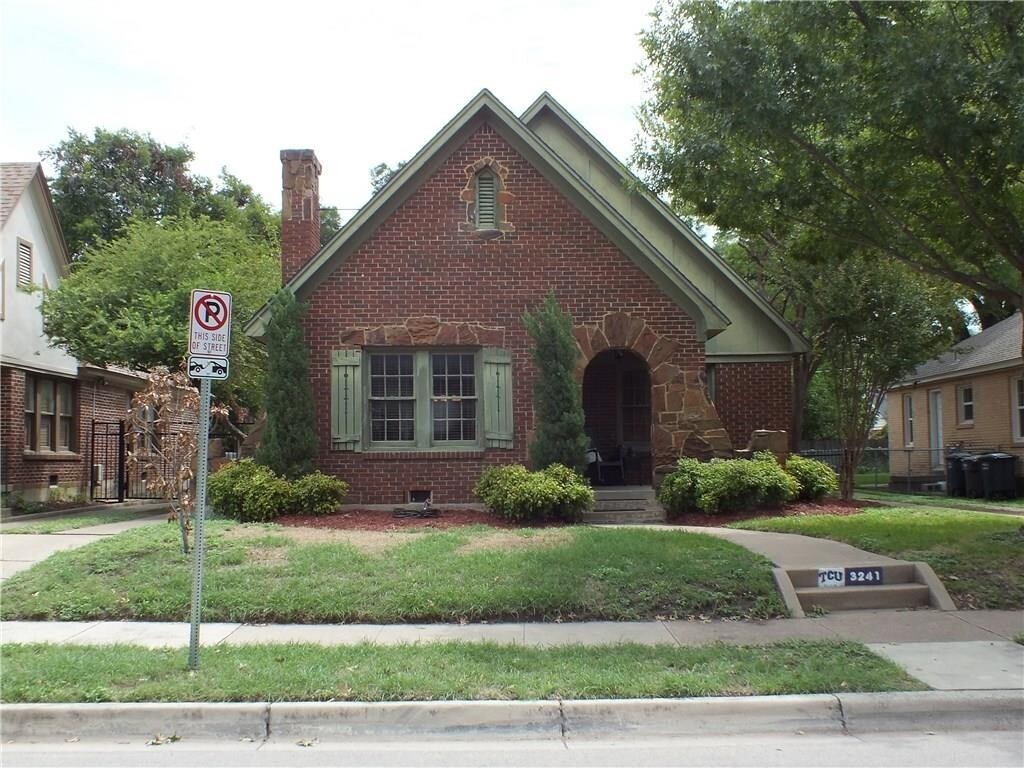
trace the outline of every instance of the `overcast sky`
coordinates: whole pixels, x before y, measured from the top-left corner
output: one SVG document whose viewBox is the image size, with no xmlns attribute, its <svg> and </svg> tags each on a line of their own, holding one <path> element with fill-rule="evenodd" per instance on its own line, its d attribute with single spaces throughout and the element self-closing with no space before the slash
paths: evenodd
<svg viewBox="0 0 1024 768">
<path fill-rule="evenodd" d="M 322 164 L 321 203 L 357 209 L 370 195 L 368 170 L 382 160 L 392 165 L 411 156 L 484 86 L 518 114 L 547 89 L 620 159 L 627 159 L 638 129 L 635 112 L 643 98 L 643 80 L 634 71 L 643 59 L 638 37 L 656 0 L 481 0 L 245 2 L 224 1 L 0 0 L 0 161 L 38 160 L 40 151 L 64 139 L 69 127 L 90 134 L 95 126 L 148 133 L 163 144 L 187 144 L 196 155 L 192 170 L 215 178 L 222 166 L 254 186 L 276 209 L 280 204 L 280 148 L 314 148 Z"/>
</svg>

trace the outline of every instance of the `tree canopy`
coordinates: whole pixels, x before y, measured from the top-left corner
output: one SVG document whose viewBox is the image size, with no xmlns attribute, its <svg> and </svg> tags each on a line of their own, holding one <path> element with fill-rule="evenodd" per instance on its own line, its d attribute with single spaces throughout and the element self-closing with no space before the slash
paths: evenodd
<svg viewBox="0 0 1024 768">
<path fill-rule="evenodd" d="M 43 294 L 44 331 L 55 345 L 62 346 L 79 359 L 102 365 L 115 364 L 141 369 L 163 366 L 175 370 L 187 352 L 187 325 L 191 289 L 198 287 L 227 291 L 233 294 L 231 372 L 230 379 L 215 386 L 219 398 L 230 405 L 255 406 L 261 404 L 266 351 L 242 332 L 243 325 L 279 286 L 280 268 L 275 248 L 265 241 L 254 239 L 235 223 L 204 218 L 168 218 L 161 221 L 130 220 L 123 236 L 86 251 L 58 287 Z"/>
<path fill-rule="evenodd" d="M 210 180 L 188 170 L 194 155 L 188 147 L 163 145 L 148 135 L 127 130 L 111 131 L 96 127 L 92 137 L 71 129 L 65 140 L 43 152 L 43 157 L 53 162 L 56 172 L 50 180 L 51 193 L 71 254 L 77 258 L 90 247 L 122 237 L 131 219 L 160 220 L 171 217 L 207 217 L 211 219 L 232 221 L 245 227 L 252 237 L 276 244 L 280 238 L 280 220 L 250 186 L 223 169 L 216 191 Z"/>
<path fill-rule="evenodd" d="M 838 3 L 663 2 L 643 38 L 652 93 L 641 114 L 647 136 L 635 157 L 656 190 L 668 193 L 679 211 L 711 221 L 719 228 L 788 247 L 794 257 L 808 260 L 845 257 L 852 252 L 901 260 L 920 271 L 959 283 L 991 306 L 1002 301 L 1020 308 L 1024 289 L 1024 3 L 868 2 Z"/>
</svg>

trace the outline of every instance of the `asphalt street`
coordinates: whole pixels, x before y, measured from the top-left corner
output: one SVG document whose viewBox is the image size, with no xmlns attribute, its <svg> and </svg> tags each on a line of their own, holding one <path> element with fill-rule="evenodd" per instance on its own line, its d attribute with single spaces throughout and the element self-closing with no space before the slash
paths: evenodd
<svg viewBox="0 0 1024 768">
<path fill-rule="evenodd" d="M 1007 731 L 963 731 L 944 733 L 917 731 L 851 735 L 793 734 L 718 737 L 547 741 L 441 741 L 386 743 L 346 742 L 296 742 L 271 739 L 265 742 L 230 742 L 188 741 L 148 745 L 141 741 L 121 745 L 115 740 L 81 743 L 5 744 L 0 755 L 7 768 L 39 768 L 43 766 L 86 768 L 213 766 L 220 768 L 291 766 L 296 768 L 328 766 L 548 766 L 715 766 L 721 768 L 744 766 L 828 766 L 832 768 L 851 766 L 974 766 L 1019 768 L 1024 762 L 1024 734 Z"/>
</svg>

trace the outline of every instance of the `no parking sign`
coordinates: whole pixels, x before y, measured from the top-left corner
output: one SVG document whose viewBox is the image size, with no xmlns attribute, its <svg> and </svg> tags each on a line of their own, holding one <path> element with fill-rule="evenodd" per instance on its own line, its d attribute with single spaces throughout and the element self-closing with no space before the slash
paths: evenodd
<svg viewBox="0 0 1024 768">
<path fill-rule="evenodd" d="M 188 372 L 192 378 L 226 379 L 228 375 L 228 356 L 230 351 L 231 333 L 231 294 L 227 293 L 200 289 L 193 289 L 191 296 Z"/>
</svg>

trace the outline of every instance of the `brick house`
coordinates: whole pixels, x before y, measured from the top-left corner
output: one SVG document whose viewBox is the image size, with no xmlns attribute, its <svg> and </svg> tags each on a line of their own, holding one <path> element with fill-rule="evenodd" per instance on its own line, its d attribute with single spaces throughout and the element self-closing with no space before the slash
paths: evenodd
<svg viewBox="0 0 1024 768">
<path fill-rule="evenodd" d="M 1024 359 L 1022 355 L 1022 315 L 1018 313 L 959 343 L 942 355 L 923 364 L 887 392 L 890 459 L 890 483 L 895 488 L 918 487 L 945 479 L 945 451 L 954 446 L 970 451 L 1000 451 L 1017 455 L 1018 487 L 1024 488 Z"/>
<path fill-rule="evenodd" d="M 283 178 L 282 268 L 284 285 L 309 306 L 305 323 L 317 417 L 320 469 L 348 480 L 356 503 L 402 503 L 429 493 L 435 502 L 469 502 L 476 479 L 487 466 L 525 461 L 533 428 L 531 343 L 520 318 L 551 290 L 573 318 L 588 435 L 601 454 L 624 456 L 624 482 L 649 485 L 681 455 L 725 455 L 746 444 L 753 429 L 790 429 L 793 358 L 806 349 L 804 340 L 662 202 L 642 189 L 633 175 L 547 93 L 518 118 L 485 89 L 464 108 L 323 247 L 319 246 L 318 162 L 312 150 L 282 150 Z M 262 337 L 269 314 L 265 306 L 246 327 L 250 336 Z"/>
<path fill-rule="evenodd" d="M 92 421 L 118 421 L 125 418 L 132 392 L 145 383 L 137 375 L 84 364 L 61 350 L 50 347 L 42 329 L 39 294 L 27 291 L 32 287 L 55 287 L 67 272 L 70 259 L 40 163 L 0 163 L 0 373 L 0 490 L 22 494 L 27 500 L 45 500 L 55 485 L 75 493 L 87 491 L 95 462 L 89 453 Z"/>
</svg>

